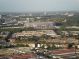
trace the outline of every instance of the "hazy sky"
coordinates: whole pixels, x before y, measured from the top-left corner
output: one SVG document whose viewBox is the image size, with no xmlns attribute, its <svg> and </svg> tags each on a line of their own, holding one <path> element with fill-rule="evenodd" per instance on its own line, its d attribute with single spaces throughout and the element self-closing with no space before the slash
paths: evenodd
<svg viewBox="0 0 79 59">
<path fill-rule="evenodd" d="M 0 11 L 7 12 L 5 11 L 12 12 L 27 12 L 40 11 L 55 11 L 68 10 L 77 10 L 78 12 L 79 8 L 79 0 L 0 0 Z"/>
</svg>

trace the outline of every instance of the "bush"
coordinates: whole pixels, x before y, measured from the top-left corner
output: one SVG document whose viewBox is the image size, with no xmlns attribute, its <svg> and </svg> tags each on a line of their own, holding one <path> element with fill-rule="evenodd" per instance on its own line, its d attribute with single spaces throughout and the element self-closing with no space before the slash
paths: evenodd
<svg viewBox="0 0 79 59">
<path fill-rule="evenodd" d="M 14 47 L 29 47 L 29 45 L 27 43 L 26 45 L 22 44 L 18 44 Z"/>
<path fill-rule="evenodd" d="M 22 44 L 17 44 L 16 47 L 26 47 L 26 45 Z"/>
</svg>

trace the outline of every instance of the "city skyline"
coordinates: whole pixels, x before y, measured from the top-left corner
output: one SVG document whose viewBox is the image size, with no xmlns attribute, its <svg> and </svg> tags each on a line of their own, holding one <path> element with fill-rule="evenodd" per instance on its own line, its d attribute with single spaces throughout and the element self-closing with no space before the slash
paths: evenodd
<svg viewBox="0 0 79 59">
<path fill-rule="evenodd" d="M 79 9 L 78 5 L 79 7 L 79 0 L 0 0 L 0 12 L 35 12 L 48 11 L 78 11 Z"/>
</svg>

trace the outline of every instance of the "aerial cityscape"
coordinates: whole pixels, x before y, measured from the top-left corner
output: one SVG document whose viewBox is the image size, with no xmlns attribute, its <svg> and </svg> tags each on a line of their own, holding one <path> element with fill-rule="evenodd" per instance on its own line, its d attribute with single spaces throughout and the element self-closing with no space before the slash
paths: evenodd
<svg viewBox="0 0 79 59">
<path fill-rule="evenodd" d="M 0 59 L 79 59 L 79 6 L 79 0 L 61 0 L 62 1 L 56 0 L 46 0 L 48 1 L 42 0 L 39 1 L 35 0 L 17 0 L 18 1 L 14 0 L 0 0 Z M 66 4 L 67 3 L 69 4 Z"/>
</svg>

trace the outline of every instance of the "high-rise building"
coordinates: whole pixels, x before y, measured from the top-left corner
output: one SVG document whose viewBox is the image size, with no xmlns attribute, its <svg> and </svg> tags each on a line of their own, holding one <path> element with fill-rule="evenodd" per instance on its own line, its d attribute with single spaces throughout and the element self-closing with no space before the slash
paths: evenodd
<svg viewBox="0 0 79 59">
<path fill-rule="evenodd" d="M 3 24 L 5 21 L 5 19 L 0 19 L 0 24 Z"/>
</svg>

